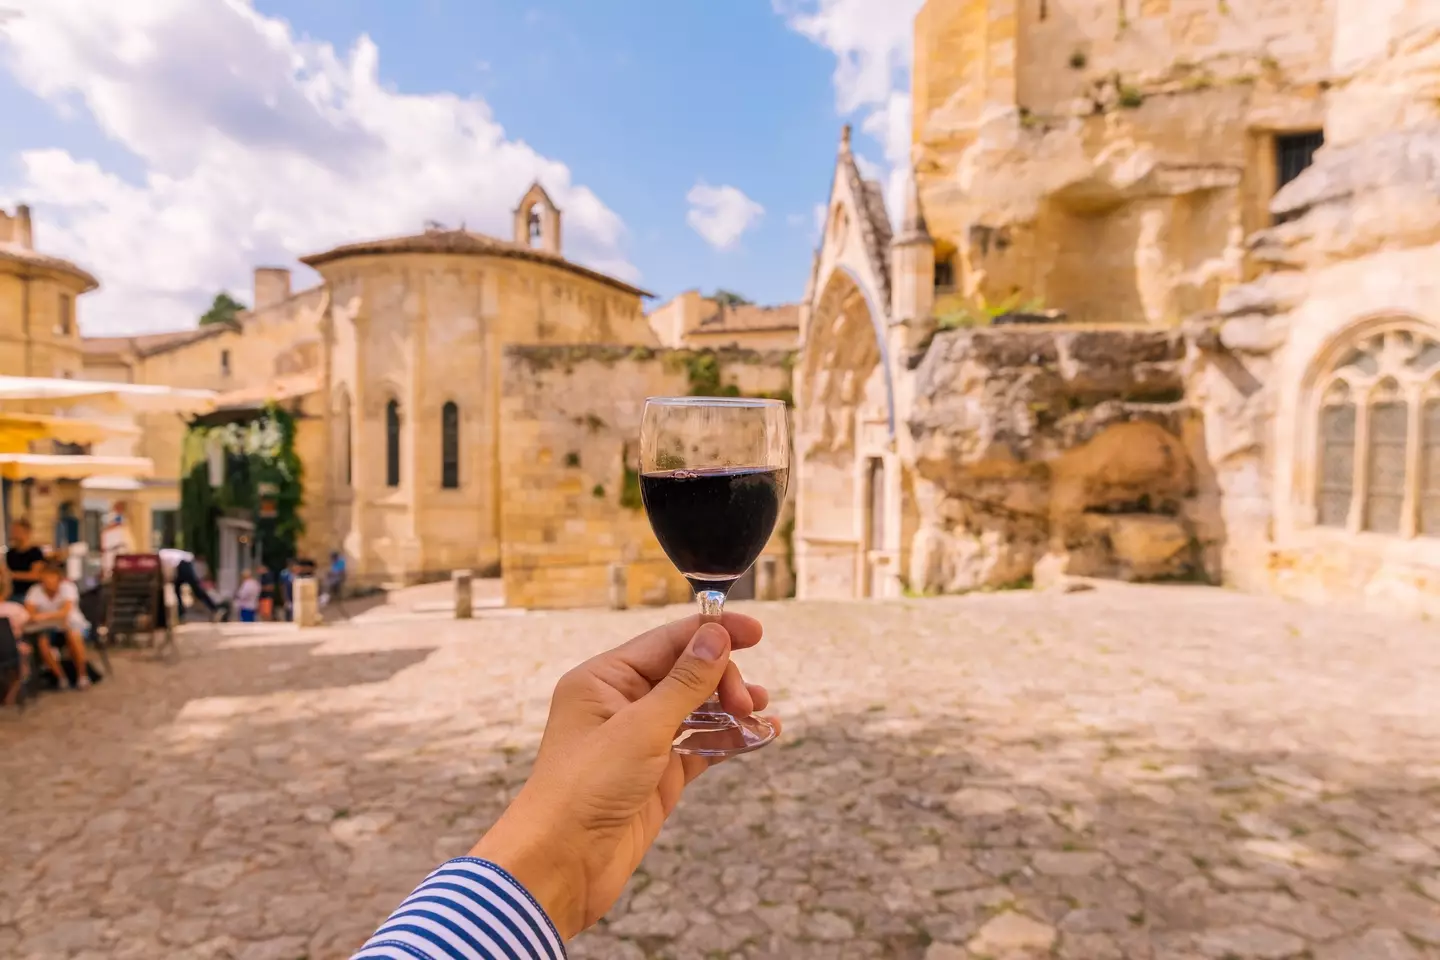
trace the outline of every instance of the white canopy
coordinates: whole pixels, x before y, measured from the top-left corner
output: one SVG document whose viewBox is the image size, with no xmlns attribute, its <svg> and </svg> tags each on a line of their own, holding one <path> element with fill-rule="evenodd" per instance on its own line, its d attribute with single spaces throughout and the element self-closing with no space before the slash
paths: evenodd
<svg viewBox="0 0 1440 960">
<path fill-rule="evenodd" d="M 80 479 L 93 476 L 115 476 L 146 477 L 153 473 L 153 463 L 148 458 L 8 453 L 0 453 L 0 477 L 13 480 L 30 479 Z"/>
<path fill-rule="evenodd" d="M 0 401 L 47 401 L 55 404 L 109 402 L 128 410 L 191 412 L 204 412 L 213 408 L 216 395 L 213 391 L 176 388 L 164 386 L 115 382 L 46 378 L 0 376 Z"/>
</svg>

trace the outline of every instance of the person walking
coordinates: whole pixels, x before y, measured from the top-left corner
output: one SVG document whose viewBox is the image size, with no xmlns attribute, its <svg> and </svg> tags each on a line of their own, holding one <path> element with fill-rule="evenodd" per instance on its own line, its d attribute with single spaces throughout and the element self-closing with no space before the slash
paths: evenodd
<svg viewBox="0 0 1440 960">
<path fill-rule="evenodd" d="M 196 568 L 196 559 L 193 553 L 176 548 L 164 548 L 158 551 L 165 580 L 174 586 L 179 618 L 183 623 L 187 612 L 180 589 L 181 586 L 189 586 L 193 596 L 211 612 L 213 621 L 218 622 L 224 619 L 224 609 L 213 598 L 202 582 Z"/>
<path fill-rule="evenodd" d="M 446 862 L 429 875 L 355 954 L 353 960 L 555 960 L 565 957 L 564 943 L 597 921 L 612 907 L 689 784 L 720 759 L 674 753 L 672 742 L 683 719 L 715 692 L 729 713 L 745 717 L 769 705 L 765 688 L 746 684 L 730 660 L 731 650 L 755 646 L 762 637 L 758 620 L 727 612 L 719 622 L 700 623 L 697 615 L 654 629 L 571 670 L 557 683 L 533 772 L 511 805 L 466 856 Z"/>
</svg>

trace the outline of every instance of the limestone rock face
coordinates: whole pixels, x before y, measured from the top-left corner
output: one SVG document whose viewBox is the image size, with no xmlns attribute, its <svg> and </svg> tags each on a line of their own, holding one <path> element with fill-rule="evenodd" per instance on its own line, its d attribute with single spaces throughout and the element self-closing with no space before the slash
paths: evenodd
<svg viewBox="0 0 1440 960">
<path fill-rule="evenodd" d="M 920 498 L 920 526 L 911 548 L 911 585 L 945 591 L 1006 586 L 1029 581 L 1042 559 L 1047 572 L 1142 580 L 1196 576 L 1201 570 L 1194 523 L 1196 472 L 1185 438 L 1192 415 L 1184 400 L 1186 343 L 1176 331 L 990 328 L 938 334 L 916 372 L 914 400 L 908 426 L 914 450 L 917 484 L 928 485 L 931 495 Z"/>
</svg>

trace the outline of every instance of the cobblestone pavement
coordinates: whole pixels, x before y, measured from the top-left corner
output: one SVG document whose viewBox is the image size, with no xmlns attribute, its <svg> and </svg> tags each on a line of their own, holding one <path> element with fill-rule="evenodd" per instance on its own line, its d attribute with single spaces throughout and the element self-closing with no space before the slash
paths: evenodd
<svg viewBox="0 0 1440 960">
<path fill-rule="evenodd" d="M 713 771 L 694 787 L 617 910 L 571 948 L 575 960 L 880 958 L 975 960 L 979 958 L 1407 960 L 1440 957 L 1440 626 L 1327 611 L 1207 589 L 1115 586 L 1067 596 L 1021 593 L 877 604 L 759 606 L 770 639 L 741 660 L 752 678 L 770 684 L 788 731 L 781 744 Z M 0 958 L 344 958 L 432 865 L 467 849 L 523 781 L 555 678 L 575 661 L 678 611 L 403 622 L 298 635 L 191 636 L 184 660 L 168 667 L 131 654 L 117 660 L 118 677 L 87 694 L 52 695 L 24 716 L 0 715 Z"/>
</svg>

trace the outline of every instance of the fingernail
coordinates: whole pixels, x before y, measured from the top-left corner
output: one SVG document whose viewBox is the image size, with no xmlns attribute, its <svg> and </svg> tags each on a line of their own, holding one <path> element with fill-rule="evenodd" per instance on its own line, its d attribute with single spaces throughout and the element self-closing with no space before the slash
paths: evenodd
<svg viewBox="0 0 1440 960">
<path fill-rule="evenodd" d="M 728 633 L 720 625 L 712 623 L 702 624 L 698 630 L 692 642 L 692 648 L 695 655 L 700 659 L 707 661 L 714 661 L 720 658 L 726 647 L 728 639 Z"/>
</svg>

